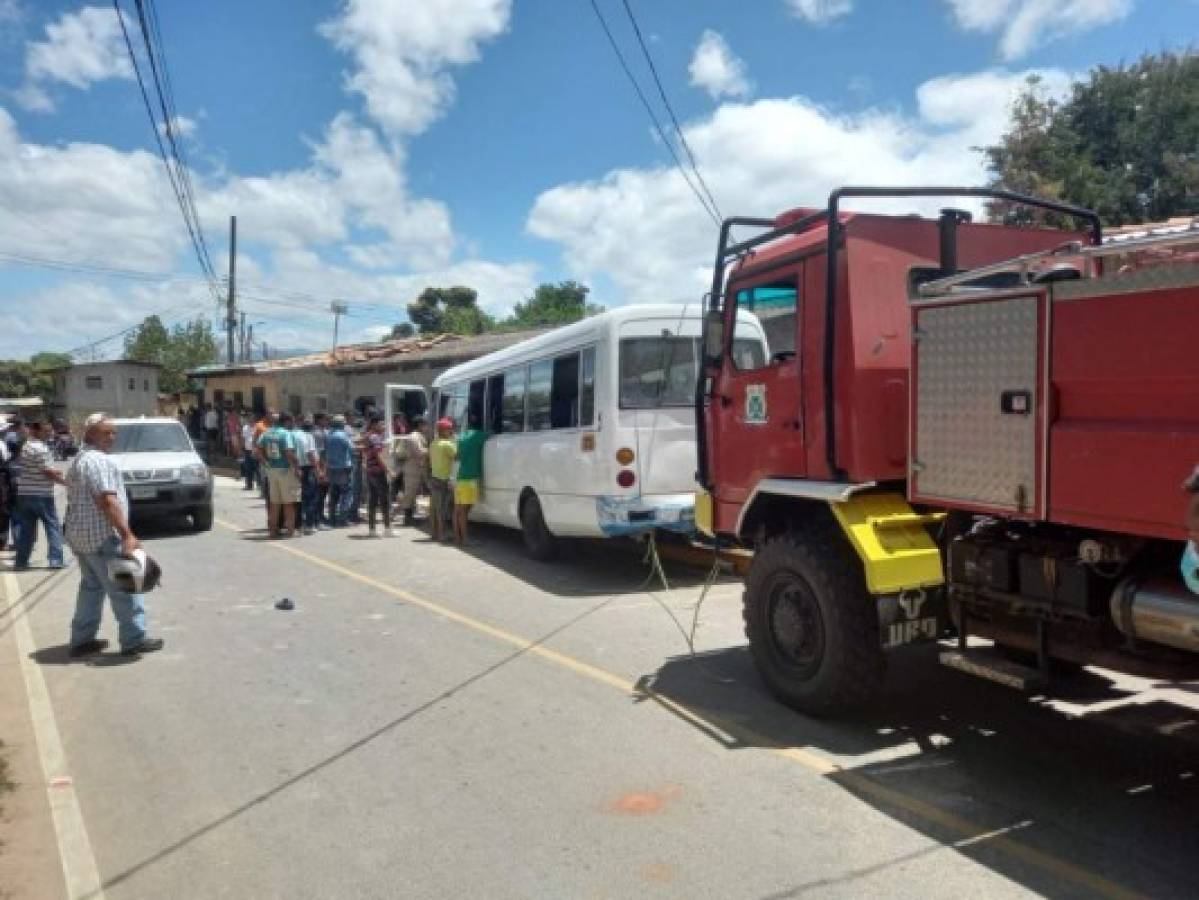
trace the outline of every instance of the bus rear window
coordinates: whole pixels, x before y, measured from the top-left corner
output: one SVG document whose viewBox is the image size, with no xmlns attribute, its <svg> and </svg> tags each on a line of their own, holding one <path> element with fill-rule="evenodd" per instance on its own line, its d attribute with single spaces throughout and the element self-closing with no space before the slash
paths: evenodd
<svg viewBox="0 0 1199 900">
<path fill-rule="evenodd" d="M 696 355 L 698 348 L 698 339 L 691 337 L 639 337 L 623 339 L 620 343 L 620 407 L 625 408 L 645 408 L 690 406 L 694 401 L 696 376 Z"/>
</svg>

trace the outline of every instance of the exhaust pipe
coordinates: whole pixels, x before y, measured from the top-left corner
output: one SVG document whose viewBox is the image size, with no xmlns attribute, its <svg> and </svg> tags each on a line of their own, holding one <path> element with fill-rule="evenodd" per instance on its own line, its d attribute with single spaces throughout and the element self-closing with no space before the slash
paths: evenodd
<svg viewBox="0 0 1199 900">
<path fill-rule="evenodd" d="M 1114 591 L 1110 603 L 1110 610 L 1115 626 L 1129 638 L 1199 653 L 1199 598 L 1178 581 L 1158 580 L 1139 584 L 1136 579 L 1128 578 L 1121 582 Z"/>
</svg>

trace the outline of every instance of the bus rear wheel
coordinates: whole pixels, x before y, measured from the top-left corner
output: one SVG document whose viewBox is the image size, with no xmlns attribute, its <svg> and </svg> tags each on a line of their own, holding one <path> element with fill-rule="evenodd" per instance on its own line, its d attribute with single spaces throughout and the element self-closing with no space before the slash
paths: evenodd
<svg viewBox="0 0 1199 900">
<path fill-rule="evenodd" d="M 746 583 L 743 605 L 745 628 L 755 666 L 773 694 L 785 704 L 813 716 L 833 716 L 861 706 L 877 692 L 884 674 L 885 660 L 880 643 L 877 612 L 856 559 L 840 535 L 816 530 L 784 534 L 768 539 L 754 557 Z"/>
<path fill-rule="evenodd" d="M 559 542 L 549 530 L 545 522 L 540 502 L 535 493 L 530 492 L 521 504 L 520 517 L 523 538 L 526 550 L 531 557 L 540 561 L 548 561 L 558 556 Z"/>
</svg>

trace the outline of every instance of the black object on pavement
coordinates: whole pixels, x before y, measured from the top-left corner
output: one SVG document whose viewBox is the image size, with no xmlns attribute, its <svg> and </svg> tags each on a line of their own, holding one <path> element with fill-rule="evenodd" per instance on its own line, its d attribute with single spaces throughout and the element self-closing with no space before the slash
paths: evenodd
<svg viewBox="0 0 1199 900">
<path fill-rule="evenodd" d="M 294 603 L 290 599 L 285 597 L 275 604 L 275 608 L 280 610 L 289 611 L 294 609 Z"/>
</svg>

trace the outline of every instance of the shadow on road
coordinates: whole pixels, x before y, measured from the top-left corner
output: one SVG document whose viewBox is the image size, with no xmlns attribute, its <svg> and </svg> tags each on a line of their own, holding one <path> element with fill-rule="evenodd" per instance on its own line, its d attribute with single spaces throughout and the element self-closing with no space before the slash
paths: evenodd
<svg viewBox="0 0 1199 900">
<path fill-rule="evenodd" d="M 935 648 L 915 649 L 894 658 L 887 689 L 875 705 L 853 717 L 836 721 L 807 718 L 775 702 L 755 674 L 747 648 L 731 648 L 698 656 L 674 658 L 639 682 L 638 702 L 656 702 L 728 750 L 751 748 L 811 750 L 840 764 L 824 776 L 870 806 L 1029 889 L 1051 897 L 1119 895 L 1130 890 L 1154 896 L 1197 896 L 1199 881 L 1193 862 L 1199 849 L 1196 827 L 1199 787 L 1195 745 L 1115 726 L 1121 716 L 1147 714 L 1144 706 L 1128 705 L 1072 718 L 1017 693 L 942 669 L 935 661 Z M 1089 672 L 1063 686 L 1061 694 L 1110 699 L 1122 696 L 1103 675 Z M 795 896 L 822 885 L 796 885 L 778 896 Z M 1195 720 L 1195 711 L 1166 703 L 1174 713 Z M 874 873 L 875 868 L 848 876 L 849 881 Z M 688 717 L 676 704 L 700 717 Z"/>
<path fill-rule="evenodd" d="M 560 541 L 560 556 L 553 561 L 541 562 L 528 557 L 520 532 L 513 529 L 471 523 L 470 534 L 480 542 L 457 550 L 481 562 L 499 569 L 539 590 L 562 597 L 582 597 L 635 594 L 648 590 L 659 590 L 663 585 L 655 578 L 651 580 L 651 568 L 645 560 L 645 546 L 630 539 L 567 539 Z M 699 568 L 663 559 L 663 567 L 671 588 L 700 588 L 707 574 Z"/>
</svg>

